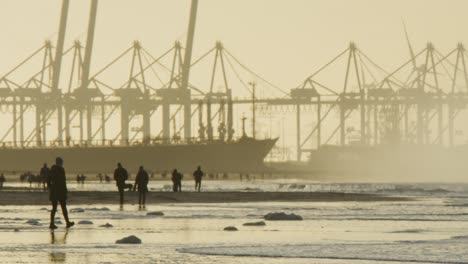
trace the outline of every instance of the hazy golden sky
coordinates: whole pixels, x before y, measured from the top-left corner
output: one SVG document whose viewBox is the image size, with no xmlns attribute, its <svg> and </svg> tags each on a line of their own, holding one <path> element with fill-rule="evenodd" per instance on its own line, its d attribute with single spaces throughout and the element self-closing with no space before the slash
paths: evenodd
<svg viewBox="0 0 468 264">
<path fill-rule="evenodd" d="M 301 0 L 200 0 L 196 33 L 194 56 L 204 53 L 218 40 L 222 41 L 229 50 L 269 80 L 287 89 L 298 84 L 308 75 L 346 47 L 350 41 L 355 41 L 360 48 L 386 68 L 391 69 L 408 59 L 408 52 L 403 33 L 402 20 L 406 21 L 415 49 L 422 49 L 427 41 L 431 41 L 444 53 L 455 47 L 457 42 L 467 40 L 468 11 L 468 1 L 456 0 Z M 100 0 L 92 69 L 98 69 L 137 39 L 155 55 L 163 53 L 176 39 L 185 42 L 190 0 Z M 0 0 L 0 30 L 2 38 L 0 46 L 0 74 L 4 73 L 21 59 L 38 47 L 47 39 L 56 41 L 61 0 Z M 71 0 L 70 12 L 66 39 L 69 47 L 76 38 L 85 41 L 90 0 Z"/>
<path fill-rule="evenodd" d="M 193 57 L 198 57 L 214 46 L 216 41 L 222 41 L 226 47 L 242 61 L 268 80 L 286 90 L 295 87 L 309 75 L 347 47 L 350 41 L 354 41 L 360 49 L 386 69 L 391 71 L 409 59 L 409 53 L 404 34 L 402 20 L 406 22 L 414 49 L 421 50 L 430 40 L 442 54 L 454 49 L 459 41 L 468 43 L 468 31 L 467 0 L 249 0 L 199 0 L 199 6 Z M 156 56 L 161 54 L 173 45 L 175 39 L 185 43 L 189 14 L 190 0 L 100 0 L 92 65 L 92 73 L 98 70 L 130 46 L 134 40 L 139 40 L 146 49 Z M 56 43 L 61 4 L 61 0 L 0 0 L 0 76 L 42 45 L 46 39 Z M 261 134 L 281 136 L 290 147 L 294 144 L 294 125 L 294 119 L 287 115 L 295 111 L 289 107 L 281 107 L 272 113 L 282 120 L 273 122 L 270 116 L 262 118 L 260 113 L 257 120 L 257 128 Z M 90 0 L 71 0 L 66 39 L 66 47 L 70 47 L 77 38 L 85 44 Z M 333 82 L 333 88 L 342 89 L 344 70 L 333 70 L 325 77 Z M 38 71 L 37 65 L 11 78 L 18 83 L 23 83 L 29 75 Z M 128 76 L 126 72 L 110 72 L 107 82 Z M 191 81 L 210 79 L 209 72 L 203 74 L 192 72 Z M 250 109 L 236 109 L 236 130 L 240 132 L 239 117 Z M 307 117 L 304 127 L 306 133 L 312 126 L 313 120 Z M 109 131 L 113 134 L 118 132 L 116 120 Z M 62 69 L 62 84 L 68 78 Z M 235 97 L 239 88 L 231 84 Z M 211 69 L 208 62 L 206 69 Z"/>
</svg>

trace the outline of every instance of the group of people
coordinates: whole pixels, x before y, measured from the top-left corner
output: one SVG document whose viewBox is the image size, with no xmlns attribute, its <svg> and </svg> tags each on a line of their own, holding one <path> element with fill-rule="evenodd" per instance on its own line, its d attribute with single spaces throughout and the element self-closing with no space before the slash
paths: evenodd
<svg viewBox="0 0 468 264">
<path fill-rule="evenodd" d="M 176 169 L 174 169 L 172 173 L 173 191 L 176 192 L 181 192 L 182 190 L 182 184 L 183 174 L 182 174 Z M 199 165 L 196 170 L 193 174 L 193 175 L 195 182 L 195 190 L 199 192 L 200 192 L 201 188 L 202 176 L 203 178 L 204 174 Z"/>
<path fill-rule="evenodd" d="M 139 196 L 139 207 L 144 209 L 146 200 L 146 194 L 148 191 L 149 176 L 145 169 L 141 165 L 136 176 L 134 185 L 128 184 L 125 182 L 129 177 L 128 171 L 124 168 L 121 163 L 118 163 L 116 168 L 114 172 L 114 179 L 116 183 L 119 193 L 120 199 L 120 205 L 122 206 L 124 202 L 124 193 L 126 189 L 135 191 L 138 190 Z M 177 169 L 174 169 L 172 173 L 173 189 L 174 192 L 182 192 L 182 184 L 181 184 L 183 176 Z M 202 178 L 204 175 L 199 165 L 197 169 L 193 174 L 195 181 L 195 189 L 200 193 L 201 187 Z"/>
<path fill-rule="evenodd" d="M 99 180 L 100 183 L 102 183 L 104 179 L 106 182 L 107 183 L 111 181 L 110 175 L 109 177 L 106 173 L 104 176 L 100 173 L 99 172 L 97 176 L 96 176 Z"/>
<path fill-rule="evenodd" d="M 80 175 L 81 174 L 77 174 L 76 179 L 77 184 L 84 184 L 86 180 L 86 176 L 82 174 Z"/>
<path fill-rule="evenodd" d="M 63 166 L 64 162 L 61 157 L 57 157 L 55 164 L 49 169 L 45 163 L 41 170 L 40 175 L 47 179 L 47 187 L 49 190 L 49 199 L 52 205 L 52 209 L 50 213 L 50 229 L 56 229 L 55 220 L 55 216 L 58 204 L 60 204 L 64 218 L 66 222 L 66 228 L 71 228 L 75 223 L 69 220 L 68 211 L 66 205 L 68 191 L 66 183 L 65 170 Z M 148 191 L 149 176 L 143 166 L 140 166 L 133 185 L 125 182 L 129 179 L 129 174 L 119 161 L 116 168 L 114 171 L 114 179 L 116 182 L 120 198 L 120 205 L 123 206 L 124 202 L 124 194 L 125 190 L 134 191 L 138 191 L 139 208 L 144 208 L 146 201 L 146 194 Z M 183 175 L 175 169 L 173 170 L 172 179 L 174 183 L 174 192 L 181 192 L 181 182 Z M 204 174 L 199 166 L 193 174 L 195 181 L 195 189 L 200 193 L 202 178 Z"/>
<path fill-rule="evenodd" d="M 47 174 L 43 174 L 41 171 L 40 173 L 36 175 L 30 172 L 27 172 L 20 174 L 19 178 L 21 183 L 26 181 L 29 183 L 29 187 L 32 188 L 33 186 L 33 184 L 37 184 L 38 186 L 42 185 L 45 192 L 47 189 Z M 43 165 L 46 166 L 46 164 Z M 42 167 L 41 170 L 42 172 Z"/>
</svg>

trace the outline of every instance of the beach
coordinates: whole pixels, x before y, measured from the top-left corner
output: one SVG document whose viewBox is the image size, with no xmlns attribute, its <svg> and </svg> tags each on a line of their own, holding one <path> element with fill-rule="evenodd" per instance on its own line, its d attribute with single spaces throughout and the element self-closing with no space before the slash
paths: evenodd
<svg viewBox="0 0 468 264">
<path fill-rule="evenodd" d="M 181 203 L 234 203 L 257 202 L 366 202 L 397 201 L 406 201 L 411 199 L 406 197 L 389 196 L 372 194 L 346 193 L 340 192 L 182 192 L 178 193 L 166 192 L 149 192 L 147 195 L 147 204 L 154 204 Z M 36 190 L 30 191 L 26 188 L 20 188 L 16 191 L 8 190 L 0 191 L 0 205 L 49 205 L 48 192 L 45 192 Z M 105 191 L 71 191 L 68 195 L 68 204 L 75 204 L 88 205 L 99 204 L 119 204 L 118 192 Z M 125 199 L 127 203 L 134 203 L 138 201 L 138 192 L 128 191 L 125 194 Z"/>
<path fill-rule="evenodd" d="M 77 225 L 66 230 L 60 208 L 56 216 L 57 230 L 49 230 L 49 210 L 48 193 L 22 186 L 0 192 L 0 263 L 153 263 L 280 264 L 294 264 L 317 263 L 330 264 L 411 263 L 468 263 L 468 184 L 407 185 L 377 184 L 304 184 L 277 184 L 276 191 L 231 191 L 236 182 L 224 182 L 225 189 L 214 191 L 219 186 L 213 182 L 207 182 L 205 186 L 209 191 L 199 193 L 191 192 L 174 193 L 160 190 L 149 192 L 147 208 L 138 208 L 136 192 L 127 192 L 124 207 L 119 206 L 115 185 L 93 184 L 84 187 L 70 184 L 68 208 L 72 219 Z M 263 217 L 270 212 L 281 212 L 302 216 L 302 221 L 270 221 Z M 141 244 L 116 244 L 116 240 L 133 235 L 141 239 Z M 264 225 L 245 227 L 244 223 L 255 223 L 263 220 Z M 223 231 L 228 226 L 234 227 L 239 231 Z M 252 183 L 243 183 L 240 187 L 244 189 Z M 152 188 L 163 188 L 159 182 Z M 445 192 L 435 186 L 447 188 Z M 274 188 L 263 184 L 267 190 Z"/>
<path fill-rule="evenodd" d="M 192 181 L 185 182 L 183 192 L 173 193 L 169 181 L 150 181 L 146 208 L 139 208 L 137 192 L 125 191 L 125 205 L 120 207 L 115 183 L 92 181 L 81 184 L 70 180 L 68 184 L 68 207 L 70 218 L 77 224 L 69 229 L 65 228 L 61 209 L 57 212 L 55 222 L 59 228 L 53 231 L 49 229 L 50 204 L 47 191 L 43 191 L 40 185 L 10 181 L 0 193 L 0 262 L 5 263 L 124 263 L 201 263 L 232 264 L 244 263 L 259 264 L 294 264 L 317 263 L 330 264 L 411 263 L 468 263 L 468 255 L 465 249 L 468 243 L 468 183 L 430 184 L 313 182 L 301 179 L 270 179 L 245 181 L 233 180 L 205 180 L 201 192 L 194 192 Z M 303 220 L 289 221 L 271 221 L 264 216 L 275 212 L 299 215 Z M 133 235 L 142 240 L 141 244 L 116 244 L 117 240 Z M 225 227 L 231 227 L 238 231 L 225 231 Z M 245 225 L 260 222 L 264 224 Z"/>
</svg>

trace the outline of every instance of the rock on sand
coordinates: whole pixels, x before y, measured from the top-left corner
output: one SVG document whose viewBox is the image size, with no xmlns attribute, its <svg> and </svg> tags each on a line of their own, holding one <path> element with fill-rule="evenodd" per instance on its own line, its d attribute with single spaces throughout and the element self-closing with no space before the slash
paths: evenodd
<svg viewBox="0 0 468 264">
<path fill-rule="evenodd" d="M 260 221 L 258 222 L 252 222 L 244 223 L 243 226 L 266 226 L 266 223 L 264 221 Z"/>
<path fill-rule="evenodd" d="M 77 223 L 80 225 L 91 225 L 94 223 L 92 221 L 86 220 L 82 220 Z"/>
<path fill-rule="evenodd" d="M 118 244 L 140 244 L 143 242 L 139 238 L 133 235 L 126 237 L 116 241 L 115 243 Z"/>
<path fill-rule="evenodd" d="M 222 230 L 227 231 L 237 231 L 239 230 L 235 227 L 233 226 L 230 226 L 226 227 Z"/>
<path fill-rule="evenodd" d="M 157 211 L 153 212 L 149 212 L 145 215 L 150 216 L 164 216 L 163 212 Z"/>
<path fill-rule="evenodd" d="M 103 225 L 100 225 L 100 227 L 110 228 L 114 226 L 113 225 L 108 223 L 107 223 Z"/>
<path fill-rule="evenodd" d="M 292 221 L 303 220 L 303 218 L 299 215 L 293 214 L 295 213 L 287 214 L 283 212 L 275 212 L 273 213 L 269 213 L 264 216 L 265 221 L 266 220 L 273 221 Z"/>
<path fill-rule="evenodd" d="M 27 221 L 26 220 L 26 224 L 35 225 L 40 225 L 39 221 L 35 219 L 31 219 Z"/>
</svg>

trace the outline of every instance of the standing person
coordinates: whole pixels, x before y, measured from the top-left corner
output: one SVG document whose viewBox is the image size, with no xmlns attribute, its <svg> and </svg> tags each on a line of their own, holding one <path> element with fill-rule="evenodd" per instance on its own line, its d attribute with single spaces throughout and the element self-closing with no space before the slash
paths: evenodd
<svg viewBox="0 0 468 264">
<path fill-rule="evenodd" d="M 130 184 L 125 184 L 125 182 L 128 178 L 128 173 L 126 169 L 122 167 L 121 163 L 119 163 L 118 162 L 117 167 L 114 172 L 114 179 L 116 182 L 120 196 L 120 205 L 123 206 L 124 200 L 124 191 L 126 187 L 127 189 L 128 185 L 131 190 L 132 185 Z"/>
<path fill-rule="evenodd" d="M 1 173 L 0 176 L 0 189 L 3 189 L 4 182 L 6 181 L 6 178 L 5 178 L 3 173 Z"/>
<path fill-rule="evenodd" d="M 173 192 L 177 192 L 177 177 L 178 179 L 177 173 L 178 175 L 177 169 L 174 169 L 172 173 L 172 179 L 171 177 L 173 184 Z"/>
<path fill-rule="evenodd" d="M 45 191 L 49 188 L 48 184 L 49 172 L 50 172 L 49 168 L 48 168 L 46 163 L 44 163 L 43 166 L 40 171 L 40 178 L 42 182 L 43 186 L 43 190 Z"/>
<path fill-rule="evenodd" d="M 52 166 L 50 170 L 48 182 L 49 190 L 49 198 L 52 204 L 52 209 L 50 215 L 50 229 L 56 229 L 57 227 L 54 223 L 58 202 L 60 204 L 64 218 L 66 222 L 66 229 L 71 227 L 75 224 L 69 220 L 66 204 L 68 190 L 67 189 L 65 171 L 63 167 L 63 159 L 57 156 L 56 160 L 56 164 Z"/>
<path fill-rule="evenodd" d="M 32 187 L 32 183 L 34 182 L 34 175 L 32 173 L 28 172 L 27 174 L 28 176 L 28 180 L 30 189 L 30 191 Z"/>
<path fill-rule="evenodd" d="M 181 192 L 181 183 L 183 176 L 180 172 L 177 171 L 177 169 L 174 169 L 172 173 L 173 191 L 176 192 Z"/>
<path fill-rule="evenodd" d="M 149 181 L 149 177 L 147 172 L 144 169 L 141 165 L 135 179 L 134 190 L 138 189 L 139 197 L 139 207 L 141 208 L 145 208 L 146 194 L 148 192 L 148 188 L 147 186 Z"/>
<path fill-rule="evenodd" d="M 195 191 L 196 189 L 199 193 L 200 192 L 201 186 L 202 178 L 204 175 L 204 173 L 202 171 L 200 166 L 198 166 L 196 171 L 193 174 L 193 175 L 195 179 Z"/>
<path fill-rule="evenodd" d="M 179 172 L 177 172 L 177 178 L 176 176 L 177 182 L 177 190 L 178 192 L 182 192 L 182 185 L 181 183 L 183 178 L 183 174 Z"/>
</svg>

